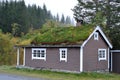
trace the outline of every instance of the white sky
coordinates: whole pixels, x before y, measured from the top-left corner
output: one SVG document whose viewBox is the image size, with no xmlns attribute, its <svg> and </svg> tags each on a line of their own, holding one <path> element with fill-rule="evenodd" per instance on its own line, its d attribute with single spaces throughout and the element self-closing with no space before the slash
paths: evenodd
<svg viewBox="0 0 120 80">
<path fill-rule="evenodd" d="M 63 15 L 68 16 L 66 15 L 71 16 L 69 17 L 73 18 L 73 13 L 71 9 L 75 7 L 74 6 L 77 4 L 77 0 L 24 0 L 27 5 L 30 4 L 34 4 L 38 5 L 42 7 L 44 3 L 49 11 L 50 10 L 53 15 L 56 15 L 58 13 L 61 17 L 61 14 L 65 14 Z"/>
</svg>

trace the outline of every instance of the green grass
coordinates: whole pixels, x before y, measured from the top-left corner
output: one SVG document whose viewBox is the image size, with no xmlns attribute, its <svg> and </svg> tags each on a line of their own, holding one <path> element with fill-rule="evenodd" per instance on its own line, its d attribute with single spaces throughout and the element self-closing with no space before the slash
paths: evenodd
<svg viewBox="0 0 120 80">
<path fill-rule="evenodd" d="M 60 43 L 69 44 L 80 44 L 85 40 L 87 39 L 90 34 L 91 34 L 94 29 L 94 26 L 92 25 L 83 25 L 85 26 L 75 27 L 72 26 L 68 27 L 42 27 L 41 29 L 35 30 L 32 32 L 27 33 L 26 35 L 22 36 L 21 40 L 18 42 L 26 41 L 26 45 L 27 44 L 29 43 L 27 42 L 34 44 L 32 43 L 37 44 L 62 44 Z M 21 43 L 17 44 L 20 45 L 21 45 Z M 25 42 L 23 42 L 24 43 L 25 45 Z"/>
<path fill-rule="evenodd" d="M 51 80 L 120 80 L 120 75 L 116 74 L 106 73 L 101 73 L 89 72 L 77 74 L 73 73 L 70 73 L 58 72 L 46 70 L 38 70 L 24 69 L 19 69 L 14 67 L 6 66 L 1 66 L 0 68 L 0 72 L 3 73 L 15 74 L 16 75 L 28 76 L 32 77 L 43 78 Z"/>
<path fill-rule="evenodd" d="M 73 44 L 74 43 L 75 44 L 83 42 L 86 38 L 87 40 L 87 38 L 93 30 L 93 25 L 92 27 L 90 26 L 82 26 L 80 27 L 58 27 L 48 28 L 44 28 L 40 30 L 40 34 L 36 35 L 37 36 L 33 39 L 32 43 L 33 42 L 37 44 L 62 44 L 60 43 Z"/>
</svg>

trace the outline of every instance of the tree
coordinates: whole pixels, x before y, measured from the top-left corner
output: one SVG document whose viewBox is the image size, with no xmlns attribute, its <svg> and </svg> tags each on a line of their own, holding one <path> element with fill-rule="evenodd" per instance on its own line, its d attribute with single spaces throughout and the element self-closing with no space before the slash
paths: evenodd
<svg viewBox="0 0 120 80">
<path fill-rule="evenodd" d="M 108 25 L 107 29 L 109 30 L 108 34 L 109 32 L 109 37 L 110 37 L 114 47 L 114 49 L 120 49 L 119 45 L 120 47 L 120 1 L 118 0 L 113 0 L 115 1 L 110 1 L 108 6 L 109 12 L 108 16 L 109 15 L 107 18 L 107 27 Z"/>
<path fill-rule="evenodd" d="M 10 26 L 12 26 L 12 35 L 15 37 L 19 35 L 20 34 L 19 31 L 20 25 L 16 23 L 14 23 Z"/>
<path fill-rule="evenodd" d="M 61 22 L 61 23 L 65 23 L 65 18 L 63 14 L 62 13 Z"/>
<path fill-rule="evenodd" d="M 13 29 L 12 31 L 13 27 L 12 24 L 16 23 L 22 26 L 19 26 L 19 29 L 17 33 L 20 33 L 18 34 L 16 35 L 19 36 L 21 35 L 21 33 L 27 33 L 29 29 L 30 28 L 32 27 L 33 29 L 37 29 L 41 27 L 47 20 L 52 19 L 53 19 L 53 17 L 50 11 L 48 11 L 46 5 L 43 5 L 42 9 L 40 6 L 32 5 L 32 6 L 30 5 L 26 6 L 24 0 L 18 0 L 20 1 L 14 0 L 4 0 L 0 1 L 0 14 L 1 12 L 0 17 L 0 27 L 4 33 L 11 32 L 9 33 L 13 33 Z"/>
<path fill-rule="evenodd" d="M 57 12 L 56 21 L 59 22 L 59 18 L 60 20 L 59 15 L 59 14 Z"/>
<path fill-rule="evenodd" d="M 78 4 L 72 9 L 74 13 L 74 18 L 76 19 L 77 18 L 82 20 L 86 23 L 93 23 L 91 22 L 95 20 L 92 19 L 94 19 L 97 13 L 102 13 L 100 14 L 104 17 L 105 12 L 104 14 L 104 12 L 106 5 L 103 4 L 105 4 L 107 0 L 78 0 Z"/>
<path fill-rule="evenodd" d="M 119 40 L 120 42 L 120 27 L 119 29 L 120 23 L 120 0 L 78 0 L 78 4 L 74 7 L 73 11 L 74 13 L 74 17 L 77 18 L 84 20 L 84 22 L 88 23 L 89 24 L 93 24 L 103 26 L 105 31 L 108 35 L 112 41 L 114 48 L 118 49 L 120 45 Z"/>
<path fill-rule="evenodd" d="M 68 16 L 67 15 L 65 22 L 67 24 L 71 24 L 71 18 Z"/>
</svg>

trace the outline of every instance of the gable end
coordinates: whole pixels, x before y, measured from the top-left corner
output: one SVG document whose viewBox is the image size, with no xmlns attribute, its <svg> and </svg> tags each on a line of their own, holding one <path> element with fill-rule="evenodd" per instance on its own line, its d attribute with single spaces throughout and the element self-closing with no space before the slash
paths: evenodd
<svg viewBox="0 0 120 80">
<path fill-rule="evenodd" d="M 92 34 L 87 38 L 87 41 L 86 39 L 82 45 L 84 48 L 85 45 L 96 32 L 98 31 L 101 35 L 110 48 L 114 47 L 112 45 L 107 38 L 99 26 L 97 26 L 93 32 L 94 33 L 90 33 Z"/>
</svg>

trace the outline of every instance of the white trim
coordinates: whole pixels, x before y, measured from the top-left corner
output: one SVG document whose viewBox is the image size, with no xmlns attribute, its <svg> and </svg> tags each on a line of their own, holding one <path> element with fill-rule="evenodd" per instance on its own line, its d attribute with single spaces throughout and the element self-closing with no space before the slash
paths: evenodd
<svg viewBox="0 0 120 80">
<path fill-rule="evenodd" d="M 106 50 L 107 49 L 99 48 L 98 51 L 98 59 L 99 61 L 104 60 L 108 59 L 105 57 L 107 57 Z M 105 51 L 104 55 L 105 53 L 104 57 L 105 56 L 104 58 L 100 58 L 99 55 L 100 50 L 101 51 Z"/>
<path fill-rule="evenodd" d="M 111 58 L 109 58 L 110 56 L 109 57 L 110 51 L 109 47 L 108 49 L 108 70 L 110 67 L 110 63 L 109 65 L 110 61 L 109 59 Z"/>
<path fill-rule="evenodd" d="M 80 52 L 80 72 L 83 72 L 83 47 L 81 45 Z"/>
<path fill-rule="evenodd" d="M 113 64 L 112 66 L 113 62 L 112 56 L 113 56 L 112 52 L 111 51 L 111 70 L 112 72 Z"/>
<path fill-rule="evenodd" d="M 67 62 L 67 48 L 60 48 L 59 51 L 60 57 L 60 61 L 64 61 Z M 65 58 L 62 58 L 62 53 L 63 49 L 65 52 Z"/>
<path fill-rule="evenodd" d="M 90 33 L 92 34 L 87 38 L 87 41 L 86 39 L 82 45 L 84 48 L 85 45 L 90 39 L 94 34 L 96 31 L 99 31 L 101 35 L 102 35 L 106 42 L 109 46 L 111 49 L 113 47 L 103 32 L 99 26 L 97 26 L 93 32 L 94 33 Z"/>
<path fill-rule="evenodd" d="M 46 48 L 32 48 L 32 60 L 35 59 L 41 59 L 46 61 Z M 44 57 L 34 57 L 33 52 L 35 50 L 41 50 L 39 51 L 44 50 L 45 52 L 45 53 Z"/>
<path fill-rule="evenodd" d="M 21 49 L 17 48 L 17 66 L 19 66 L 19 60 L 20 50 Z"/>
<path fill-rule="evenodd" d="M 24 55 L 23 62 L 23 66 L 25 66 L 25 56 L 26 48 L 24 46 Z"/>
<path fill-rule="evenodd" d="M 109 52 L 120 52 L 120 50 L 112 50 Z"/>
</svg>

